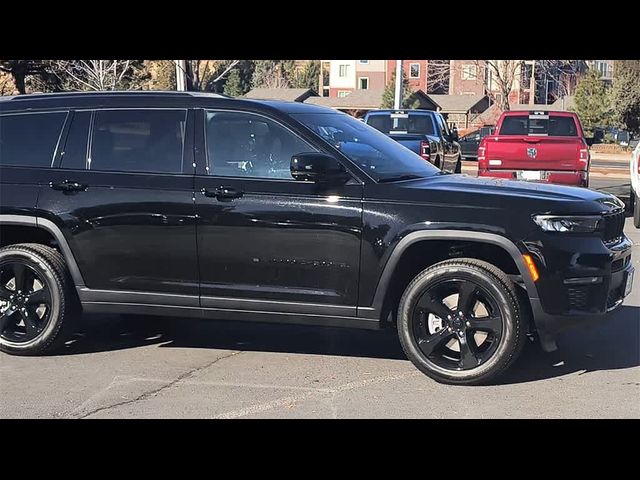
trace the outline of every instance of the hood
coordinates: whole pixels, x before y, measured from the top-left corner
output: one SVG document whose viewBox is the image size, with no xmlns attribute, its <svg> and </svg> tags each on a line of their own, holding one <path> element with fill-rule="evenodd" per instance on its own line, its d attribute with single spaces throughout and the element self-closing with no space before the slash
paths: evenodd
<svg viewBox="0 0 640 480">
<path fill-rule="evenodd" d="M 403 189 L 405 198 L 415 201 L 422 199 L 430 203 L 461 203 L 471 206 L 498 208 L 516 208 L 522 211 L 557 213 L 575 213 L 580 214 L 605 213 L 623 208 L 625 204 L 613 195 L 584 188 L 483 177 L 477 178 L 463 174 L 449 175 L 444 174 L 391 184 Z"/>
</svg>

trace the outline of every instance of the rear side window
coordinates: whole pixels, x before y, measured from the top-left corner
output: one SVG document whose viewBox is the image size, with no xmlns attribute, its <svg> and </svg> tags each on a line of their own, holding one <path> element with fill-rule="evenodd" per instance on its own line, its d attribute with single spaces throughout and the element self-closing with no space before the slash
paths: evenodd
<svg viewBox="0 0 640 480">
<path fill-rule="evenodd" d="M 434 135 L 434 128 L 432 119 L 430 115 L 415 115 L 406 113 L 404 114 L 393 114 L 385 115 L 381 114 L 368 116 L 367 124 L 386 134 L 395 133 L 393 134 L 404 133 L 411 134 Z"/>
<path fill-rule="evenodd" d="M 67 113 L 63 112 L 50 113 L 11 114 L 0 116 L 0 165 L 10 165 L 36 167 L 51 167 L 53 158 Z"/>
<path fill-rule="evenodd" d="M 91 145 L 91 154 L 88 161 L 88 168 L 92 170 L 130 172 L 169 173 L 182 173 L 182 167 L 184 136 L 186 121 L 186 110 L 105 110 L 95 112 Z"/>
<path fill-rule="evenodd" d="M 577 129 L 573 117 L 541 115 L 523 115 L 521 116 L 508 116 L 504 118 L 500 132 L 500 135 L 519 135 L 542 136 L 577 136 Z"/>
</svg>

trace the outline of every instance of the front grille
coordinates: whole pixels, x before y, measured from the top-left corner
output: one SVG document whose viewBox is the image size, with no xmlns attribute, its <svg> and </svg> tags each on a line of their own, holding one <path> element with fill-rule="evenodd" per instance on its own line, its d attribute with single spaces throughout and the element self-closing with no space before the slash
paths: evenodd
<svg viewBox="0 0 640 480">
<path fill-rule="evenodd" d="M 572 309 L 584 309 L 587 304 L 589 296 L 588 297 L 589 286 L 583 286 L 581 287 L 572 287 L 568 288 L 568 293 L 569 307 Z"/>
<path fill-rule="evenodd" d="M 603 239 L 606 244 L 614 243 L 622 237 L 623 233 L 625 218 L 624 210 L 620 210 L 619 212 L 608 214 L 603 216 L 604 227 L 603 234 Z"/>
</svg>

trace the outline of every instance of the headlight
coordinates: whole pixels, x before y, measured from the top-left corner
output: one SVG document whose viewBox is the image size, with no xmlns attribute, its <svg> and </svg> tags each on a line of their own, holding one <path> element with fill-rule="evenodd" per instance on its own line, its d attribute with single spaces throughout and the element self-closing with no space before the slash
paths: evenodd
<svg viewBox="0 0 640 480">
<path fill-rule="evenodd" d="M 533 219 L 544 231 L 551 232 L 560 232 L 587 233 L 594 232 L 598 227 L 601 216 L 566 216 L 544 215 L 534 215 Z"/>
</svg>

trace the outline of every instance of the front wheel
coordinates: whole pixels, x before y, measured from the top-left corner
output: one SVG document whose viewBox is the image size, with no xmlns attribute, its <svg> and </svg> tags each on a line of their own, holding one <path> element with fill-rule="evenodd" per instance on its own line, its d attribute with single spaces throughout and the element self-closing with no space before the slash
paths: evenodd
<svg viewBox="0 0 640 480">
<path fill-rule="evenodd" d="M 416 276 L 406 289 L 400 302 L 397 327 L 402 346 L 408 357 L 417 368 L 430 377 L 442 383 L 468 385 L 487 383 L 505 371 L 519 357 L 526 339 L 526 322 L 522 316 L 514 285 L 503 272 L 487 262 L 468 258 L 461 258 L 440 262 L 426 269 Z"/>
</svg>

